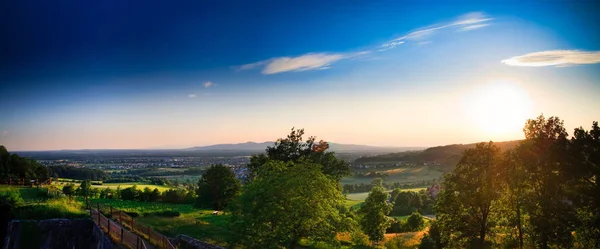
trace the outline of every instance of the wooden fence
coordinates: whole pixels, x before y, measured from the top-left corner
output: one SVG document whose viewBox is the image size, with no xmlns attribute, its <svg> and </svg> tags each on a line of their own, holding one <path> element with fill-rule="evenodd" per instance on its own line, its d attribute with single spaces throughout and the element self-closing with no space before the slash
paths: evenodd
<svg viewBox="0 0 600 249">
<path fill-rule="evenodd" d="M 175 249 L 175 248 L 167 237 L 155 231 L 150 227 L 136 222 L 135 219 L 121 210 L 108 206 L 100 204 L 96 204 L 96 209 L 105 214 L 109 215 L 114 220 L 124 227 L 148 240 L 151 244 L 156 246 L 157 248 L 166 249 Z"/>
<path fill-rule="evenodd" d="M 117 223 L 104 216 L 99 210 L 91 207 L 90 212 L 92 219 L 103 231 L 112 240 L 132 249 L 147 249 L 147 247 L 142 239 L 137 235 L 127 230 Z"/>
</svg>

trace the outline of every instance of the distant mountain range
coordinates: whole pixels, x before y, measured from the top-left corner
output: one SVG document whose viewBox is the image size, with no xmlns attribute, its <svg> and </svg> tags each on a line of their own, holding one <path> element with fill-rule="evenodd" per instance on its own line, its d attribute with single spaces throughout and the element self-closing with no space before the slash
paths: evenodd
<svg viewBox="0 0 600 249">
<path fill-rule="evenodd" d="M 256 142 L 251 142 L 232 144 L 219 144 L 204 146 L 198 146 L 185 149 L 187 151 L 252 151 L 261 152 L 265 150 L 268 146 L 273 146 L 274 142 L 270 141 L 258 143 Z M 331 151 L 340 152 L 398 152 L 412 150 L 421 150 L 426 148 L 424 147 L 384 147 L 364 145 L 346 144 L 333 143 L 329 143 Z"/>
</svg>

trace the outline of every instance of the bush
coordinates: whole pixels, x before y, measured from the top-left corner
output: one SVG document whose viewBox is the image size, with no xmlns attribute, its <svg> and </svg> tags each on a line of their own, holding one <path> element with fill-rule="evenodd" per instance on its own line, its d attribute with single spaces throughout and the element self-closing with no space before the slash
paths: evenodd
<svg viewBox="0 0 600 249">
<path fill-rule="evenodd" d="M 427 235 L 425 235 L 421 240 L 420 244 L 419 245 L 418 249 L 435 249 L 435 243 L 431 237 Z"/>
<path fill-rule="evenodd" d="M 408 229 L 411 231 L 417 231 L 421 230 L 424 226 L 424 220 L 422 215 L 417 212 L 415 212 L 411 214 L 411 215 L 407 220 L 406 224 Z"/>
<path fill-rule="evenodd" d="M 359 231 L 355 231 L 350 234 L 352 244 L 356 246 L 368 246 L 369 244 L 369 240 L 367 235 Z"/>
</svg>

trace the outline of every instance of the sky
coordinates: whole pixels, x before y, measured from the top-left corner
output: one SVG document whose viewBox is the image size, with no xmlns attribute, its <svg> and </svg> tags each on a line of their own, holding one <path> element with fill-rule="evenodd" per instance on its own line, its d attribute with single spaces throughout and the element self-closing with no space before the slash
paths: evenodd
<svg viewBox="0 0 600 249">
<path fill-rule="evenodd" d="M 594 1 L 469 1 L 449 3 L 445 1 L 232 1 L 33 1 L 1 1 L 0 7 L 0 143 L 10 151 L 72 149 L 120 149 L 183 148 L 210 144 L 271 141 L 287 135 L 292 127 L 304 128 L 307 134 L 330 142 L 384 146 L 433 146 L 449 144 L 522 139 L 525 120 L 541 115 L 561 117 L 570 135 L 575 127 L 587 128 L 600 118 L 600 5 Z"/>
</svg>

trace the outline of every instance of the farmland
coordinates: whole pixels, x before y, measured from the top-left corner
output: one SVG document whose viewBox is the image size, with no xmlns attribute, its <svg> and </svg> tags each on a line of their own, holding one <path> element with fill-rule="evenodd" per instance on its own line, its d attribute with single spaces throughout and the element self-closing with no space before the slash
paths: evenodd
<svg viewBox="0 0 600 249">
<path fill-rule="evenodd" d="M 368 196 L 369 192 L 364 192 L 360 193 L 351 193 L 346 195 L 348 200 L 360 201 L 364 201 Z M 403 191 L 409 191 L 418 192 L 422 190 L 426 190 L 426 188 L 413 188 L 409 189 L 403 189 Z M 387 191 L 390 192 L 392 191 Z"/>
<path fill-rule="evenodd" d="M 167 190 L 172 189 L 172 187 L 161 185 L 157 185 L 149 184 L 146 182 L 127 182 L 123 183 L 102 183 L 102 185 L 92 185 L 93 188 L 106 189 L 104 188 L 116 189 L 119 187 L 122 189 L 135 186 L 139 189 L 143 189 L 147 187 L 153 190 L 153 189 L 157 188 L 158 190 L 162 192 Z M 81 181 L 71 180 L 63 181 L 65 180 L 58 182 L 54 182 L 55 185 L 60 188 L 65 185 L 71 183 L 78 185 Z"/>
<path fill-rule="evenodd" d="M 415 167 L 406 167 L 384 170 L 378 170 L 374 172 L 388 176 L 380 177 L 386 183 L 391 184 L 397 182 L 404 183 L 408 183 L 438 179 L 444 173 L 434 168 L 429 166 L 419 166 Z M 346 177 L 341 180 L 341 184 L 368 184 L 372 182 L 376 177 L 371 177 L 357 176 L 355 175 L 353 176 Z"/>
</svg>

